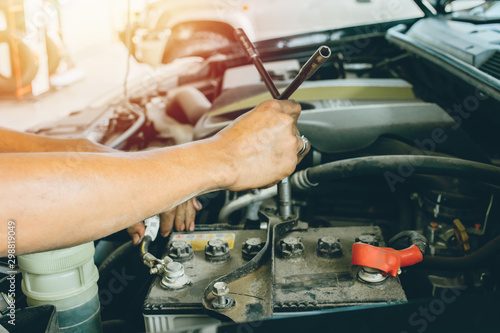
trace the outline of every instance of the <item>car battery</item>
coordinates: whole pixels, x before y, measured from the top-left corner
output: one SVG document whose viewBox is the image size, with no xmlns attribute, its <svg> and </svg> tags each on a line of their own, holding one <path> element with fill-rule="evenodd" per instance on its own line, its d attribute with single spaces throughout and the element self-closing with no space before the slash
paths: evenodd
<svg viewBox="0 0 500 333">
<path fill-rule="evenodd" d="M 304 230 L 291 230 L 275 240 L 274 256 L 271 260 L 272 269 L 269 278 L 273 285 L 273 316 L 296 312 L 302 312 L 344 306 L 406 302 L 406 295 L 397 277 L 383 276 L 377 271 L 351 265 L 351 254 L 353 242 L 362 242 L 377 246 L 385 246 L 380 228 L 373 226 L 324 228 L 311 228 Z M 247 263 L 263 246 L 267 235 L 267 230 L 230 230 L 209 232 L 173 233 L 164 254 L 183 264 L 185 274 L 191 281 L 181 289 L 172 289 L 164 287 L 161 276 L 156 278 L 148 291 L 143 308 L 147 332 L 159 332 L 196 325 L 205 325 L 219 322 L 205 314 L 202 304 L 203 293 L 209 283 Z"/>
</svg>

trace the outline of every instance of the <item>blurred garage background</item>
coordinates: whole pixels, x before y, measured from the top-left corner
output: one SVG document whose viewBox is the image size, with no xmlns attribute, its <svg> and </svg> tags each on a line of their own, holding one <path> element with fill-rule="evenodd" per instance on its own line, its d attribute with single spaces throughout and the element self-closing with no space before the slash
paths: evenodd
<svg viewBox="0 0 500 333">
<path fill-rule="evenodd" d="M 21 130 L 26 130 L 40 123 L 56 120 L 75 110 L 81 109 L 104 94 L 122 87 L 126 76 L 129 81 L 155 73 L 160 67 L 163 72 L 176 64 L 164 65 L 180 57 L 204 55 L 214 49 L 225 46 L 233 41 L 232 32 L 234 27 L 242 27 L 253 41 L 308 31 L 382 21 L 390 19 L 420 16 L 420 12 L 412 1 L 383 1 L 359 0 L 346 2 L 317 0 L 290 2 L 286 0 L 256 1 L 238 0 L 191 0 L 187 1 L 171 0 L 150 1 L 139 0 L 0 0 L 0 126 Z M 129 46 L 131 62 L 127 65 L 128 51 L 125 45 Z M 362 12 L 358 6 L 368 7 Z M 280 8 L 280 15 L 276 15 L 276 8 Z M 346 17 L 345 12 L 352 13 Z M 306 12 L 312 15 L 302 15 Z"/>
<path fill-rule="evenodd" d="M 0 0 L 0 126 L 24 130 L 42 122 L 58 119 L 72 111 L 84 107 L 90 102 L 123 82 L 126 70 L 127 50 L 118 37 L 118 31 L 123 29 L 127 20 L 127 1 L 117 0 L 65 0 L 55 1 L 33 0 L 22 1 L 16 0 Z M 131 62 L 129 78 L 135 78 L 146 70 L 147 66 Z M 140 11 L 143 1 L 131 1 L 131 11 Z M 16 79 L 16 63 L 18 74 L 22 80 Z"/>
</svg>

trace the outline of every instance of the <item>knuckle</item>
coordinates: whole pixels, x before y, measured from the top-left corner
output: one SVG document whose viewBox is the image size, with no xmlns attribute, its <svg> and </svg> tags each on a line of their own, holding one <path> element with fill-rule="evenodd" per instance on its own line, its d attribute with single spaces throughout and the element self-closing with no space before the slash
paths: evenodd
<svg viewBox="0 0 500 333">
<path fill-rule="evenodd" d="M 284 120 L 284 121 L 287 126 L 291 126 L 294 122 L 294 121 L 293 117 L 288 114 L 284 114 L 284 112 L 282 116 Z"/>
<path fill-rule="evenodd" d="M 302 111 L 302 106 L 297 102 L 296 101 L 293 105 L 293 111 L 297 112 L 295 113 L 300 113 L 301 109 Z"/>
<path fill-rule="evenodd" d="M 294 121 L 293 117 L 288 114 L 284 113 L 281 113 L 279 116 L 279 125 L 285 128 L 290 128 L 293 126 L 294 122 Z"/>
<path fill-rule="evenodd" d="M 290 112 L 295 114 L 300 113 L 301 109 L 301 104 L 294 100 L 288 100 L 286 101 L 288 104 L 288 108 L 289 112 Z"/>
<path fill-rule="evenodd" d="M 281 110 L 281 105 L 279 101 L 275 100 L 268 100 L 261 103 L 261 105 L 265 108 L 273 109 L 277 110 Z"/>
</svg>

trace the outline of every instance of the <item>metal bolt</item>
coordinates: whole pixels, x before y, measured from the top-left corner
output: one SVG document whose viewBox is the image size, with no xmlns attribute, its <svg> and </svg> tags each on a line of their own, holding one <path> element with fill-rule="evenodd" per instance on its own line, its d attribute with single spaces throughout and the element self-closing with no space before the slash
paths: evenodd
<svg viewBox="0 0 500 333">
<path fill-rule="evenodd" d="M 226 296 L 229 292 L 228 288 L 227 283 L 223 282 L 216 282 L 213 287 L 213 291 L 212 292 L 216 299 L 214 303 L 215 307 L 220 307 L 222 308 L 227 306 Z"/>
</svg>

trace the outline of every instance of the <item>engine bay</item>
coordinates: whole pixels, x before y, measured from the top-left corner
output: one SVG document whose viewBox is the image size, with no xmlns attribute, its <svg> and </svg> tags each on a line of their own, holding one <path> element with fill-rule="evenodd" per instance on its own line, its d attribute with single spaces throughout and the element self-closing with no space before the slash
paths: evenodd
<svg viewBox="0 0 500 333">
<path fill-rule="evenodd" d="M 149 332 L 163 332 L 228 322 L 244 323 L 271 318 L 283 319 L 345 308 L 355 312 L 371 305 L 396 307 L 442 299 L 443 291 L 459 290 L 465 302 L 471 294 L 496 296 L 500 278 L 498 262 L 500 161 L 499 130 L 500 82 L 496 73 L 497 29 L 468 22 L 451 21 L 446 17 L 403 21 L 398 25 L 386 23 L 300 35 L 255 43 L 278 90 L 284 89 L 319 45 L 329 45 L 334 56 L 291 96 L 303 106 L 297 127 L 313 146 L 291 178 L 293 218 L 281 218 L 276 186 L 244 192 L 214 192 L 198 197 L 204 208 L 197 214 L 195 232 L 175 232 L 151 244 L 147 258 L 129 244 L 100 266 L 99 290 L 110 290 L 114 271 L 124 270 L 135 277 L 107 303 L 101 299 L 102 319 L 126 319 Z M 176 145 L 209 138 L 256 105 L 272 98 L 262 81 L 236 44 L 201 62 L 193 59 L 192 70 L 172 78 L 171 73 L 159 73 L 151 86 L 138 82 L 126 101 L 117 98 L 101 106 L 76 112 L 59 122 L 34 128 L 33 133 L 57 137 L 84 137 L 114 148 L 135 151 Z M 357 243 L 389 251 L 383 253 L 392 271 L 352 263 Z M 397 331 L 416 331 L 423 326 L 415 318 Z M 408 259 L 406 251 L 413 246 L 418 262 L 402 265 Z M 123 237 L 118 234 L 101 241 L 123 242 Z M 448 35 L 434 33 L 442 28 Z M 497 297 L 487 304 L 497 304 Z M 464 325 L 458 318 L 455 325 Z"/>
</svg>

